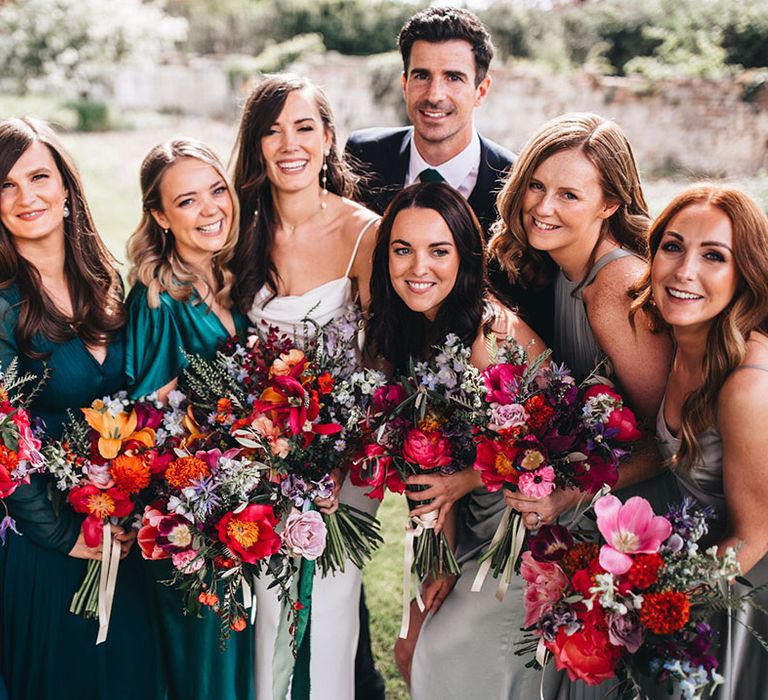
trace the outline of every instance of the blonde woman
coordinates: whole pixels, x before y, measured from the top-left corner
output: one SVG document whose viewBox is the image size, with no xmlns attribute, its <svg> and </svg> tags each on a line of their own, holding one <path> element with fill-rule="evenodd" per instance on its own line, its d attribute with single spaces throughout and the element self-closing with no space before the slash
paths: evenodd
<svg viewBox="0 0 768 700">
<path fill-rule="evenodd" d="M 185 352 L 212 358 L 219 342 L 234 334 L 243 335 L 248 324 L 244 316 L 233 310 L 230 294 L 233 281 L 230 265 L 238 229 L 238 209 L 231 185 L 217 157 L 206 145 L 190 139 L 178 139 L 153 147 L 141 166 L 143 214 L 139 226 L 128 241 L 128 255 L 131 265 L 128 280 L 134 284 L 127 301 L 126 371 L 130 395 L 135 398 L 156 391 L 162 400 L 176 387 L 179 374 L 186 365 Z M 182 615 L 182 596 L 158 582 L 170 578 L 170 568 L 165 561 L 145 562 L 157 621 L 170 698 L 187 700 L 215 698 L 250 700 L 252 689 L 251 634 L 234 635 L 223 653 L 218 647 L 219 620 L 207 609 L 201 619 Z"/>
</svg>

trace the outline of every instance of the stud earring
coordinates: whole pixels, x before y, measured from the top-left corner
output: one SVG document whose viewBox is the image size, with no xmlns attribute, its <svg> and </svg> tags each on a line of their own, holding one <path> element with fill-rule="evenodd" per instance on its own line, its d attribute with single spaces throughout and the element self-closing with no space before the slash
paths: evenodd
<svg viewBox="0 0 768 700">
<path fill-rule="evenodd" d="M 164 228 L 163 231 L 165 236 L 168 236 L 169 232 L 169 228 Z"/>
</svg>

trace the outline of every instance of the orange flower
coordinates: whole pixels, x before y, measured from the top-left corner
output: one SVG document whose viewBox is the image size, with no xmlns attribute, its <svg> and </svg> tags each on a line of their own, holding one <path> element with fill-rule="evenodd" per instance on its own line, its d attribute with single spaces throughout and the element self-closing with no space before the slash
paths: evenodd
<svg viewBox="0 0 768 700">
<path fill-rule="evenodd" d="M 277 376 L 286 375 L 290 373 L 292 368 L 305 360 L 305 355 L 301 350 L 294 348 L 287 353 L 283 353 L 274 361 L 270 370 L 270 377 Z"/>
<path fill-rule="evenodd" d="M 231 623 L 231 627 L 234 631 L 239 632 L 245 629 L 246 625 L 245 618 L 237 616 Z"/>
<path fill-rule="evenodd" d="M 217 402 L 215 419 L 217 423 L 222 424 L 226 422 L 230 417 L 232 413 L 232 404 L 230 399 L 226 398 L 220 398 Z"/>
<path fill-rule="evenodd" d="M 333 378 L 330 373 L 326 372 L 317 378 L 319 392 L 324 395 L 329 393 L 333 390 L 334 382 Z"/>
<path fill-rule="evenodd" d="M 114 459 L 110 467 L 110 473 L 117 487 L 125 493 L 131 494 L 138 493 L 149 485 L 150 481 L 150 468 L 145 462 L 143 458 L 133 455 L 124 454 L 119 456 Z"/>
<path fill-rule="evenodd" d="M 112 459 L 117 456 L 124 442 L 134 440 L 148 447 L 154 446 L 155 431 L 147 427 L 136 432 L 137 422 L 137 415 L 133 409 L 129 414 L 124 411 L 114 417 L 101 400 L 95 400 L 90 408 L 81 409 L 89 426 L 99 434 L 98 449 L 101 456 L 107 459 Z"/>
<path fill-rule="evenodd" d="M 643 601 L 640 613 L 640 621 L 648 629 L 657 634 L 669 634 L 684 627 L 690 617 L 690 601 L 685 593 L 677 591 L 666 591 L 659 593 L 649 593 L 643 595 Z"/>
<path fill-rule="evenodd" d="M 165 473 L 165 477 L 168 483 L 173 487 L 179 490 L 190 486 L 192 482 L 203 477 L 210 475 L 210 469 L 204 461 L 195 457 L 189 456 L 179 458 L 173 461 L 168 467 Z"/>
<path fill-rule="evenodd" d="M 19 460 L 17 453 L 10 450 L 0 442 L 0 465 L 6 468 L 9 473 L 13 471 L 17 468 Z"/>
</svg>

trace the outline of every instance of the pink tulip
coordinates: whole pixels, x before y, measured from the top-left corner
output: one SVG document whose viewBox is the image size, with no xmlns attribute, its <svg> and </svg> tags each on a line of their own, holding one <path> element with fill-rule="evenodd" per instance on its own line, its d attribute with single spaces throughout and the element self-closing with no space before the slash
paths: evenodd
<svg viewBox="0 0 768 700">
<path fill-rule="evenodd" d="M 640 497 L 631 497 L 624 505 L 616 496 L 606 495 L 594 503 L 598 529 L 607 542 L 600 549 L 599 563 L 606 571 L 615 575 L 625 574 L 631 567 L 633 560 L 631 555 L 656 553 L 660 546 L 671 534 L 672 526 L 666 518 L 655 515 L 648 501 Z"/>
</svg>

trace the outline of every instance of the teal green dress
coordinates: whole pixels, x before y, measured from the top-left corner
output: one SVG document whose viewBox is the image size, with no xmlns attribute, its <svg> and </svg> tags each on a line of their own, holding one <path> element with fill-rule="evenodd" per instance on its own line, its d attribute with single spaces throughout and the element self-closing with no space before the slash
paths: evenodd
<svg viewBox="0 0 768 700">
<path fill-rule="evenodd" d="M 199 619 L 183 613 L 183 599 L 178 591 L 159 583 L 172 577 L 171 565 L 165 561 L 145 561 L 143 567 L 149 583 L 170 700 L 250 700 L 253 693 L 253 635 L 250 630 L 232 634 L 225 651 L 219 650 L 219 619 L 206 608 Z M 126 371 L 130 396 L 137 398 L 161 388 L 180 375 L 187 362 L 183 352 L 194 353 L 209 358 L 213 357 L 219 343 L 230 335 L 217 317 L 195 294 L 192 303 L 175 300 L 163 291 L 160 296 L 160 305 L 152 310 L 147 303 L 147 288 L 137 283 L 127 297 L 128 319 L 126 346 Z M 247 327 L 247 318 L 233 312 L 236 331 L 243 338 Z"/>
<path fill-rule="evenodd" d="M 87 561 L 66 556 L 77 540 L 82 517 L 66 507 L 56 516 L 48 498 L 46 479 L 33 475 L 31 484 L 19 488 L 5 501 L 22 535 L 9 534 L 5 546 L 0 547 L 0 610 L 2 629 L 2 674 L 12 700 L 69 700 L 129 700 L 161 697 L 160 672 L 150 618 L 149 600 L 142 583 L 141 562 L 137 547 L 121 562 L 107 641 L 96 646 L 97 622 L 69 613 L 70 600 L 85 576 Z M 30 407 L 32 414 L 45 420 L 49 435 L 58 436 L 67 411 L 89 405 L 94 399 L 120 390 L 124 385 L 122 336 L 110 345 L 105 361 L 100 365 L 78 337 L 58 345 L 42 337 L 35 344 L 36 350 L 50 353 L 47 363 L 51 376 Z M 19 353 L 15 334 L 20 296 L 16 286 L 0 291 L 0 362 L 5 368 L 15 355 L 19 357 L 21 371 L 42 374 L 42 364 Z"/>
</svg>

